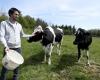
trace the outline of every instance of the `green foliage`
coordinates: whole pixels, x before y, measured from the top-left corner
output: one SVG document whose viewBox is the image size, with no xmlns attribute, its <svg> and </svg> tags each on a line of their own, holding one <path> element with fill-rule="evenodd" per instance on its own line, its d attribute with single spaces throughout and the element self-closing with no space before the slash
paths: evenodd
<svg viewBox="0 0 100 80">
<path fill-rule="evenodd" d="M 46 22 L 41 19 L 38 18 L 36 21 L 35 26 L 41 25 L 43 29 L 44 28 L 48 26 L 48 24 Z"/>
<path fill-rule="evenodd" d="M 92 29 L 88 31 L 92 34 L 92 36 L 96 37 L 100 37 L 100 29 Z"/>
<path fill-rule="evenodd" d="M 6 20 L 8 17 L 4 15 L 0 16 L 0 22 Z"/>
<path fill-rule="evenodd" d="M 28 29 L 28 28 L 33 30 L 34 28 L 35 27 L 39 25 L 40 25 L 44 28 L 43 29 L 48 26 L 48 23 L 44 21 L 41 19 L 37 18 L 36 20 L 32 17 L 28 15 L 26 16 L 21 16 L 23 15 L 19 16 L 18 21 L 23 27 Z M 67 25 L 63 25 L 59 26 L 57 25 L 52 25 L 51 27 L 55 28 L 59 27 L 63 29 L 65 35 L 73 35 L 74 34 L 76 30 L 75 26 Z M 100 30 L 96 29 L 92 29 L 88 31 L 92 32 L 90 33 L 93 35 L 91 36 L 100 37 Z M 4 14 L 3 13 L 0 17 L 0 22 L 7 19 L 8 17 Z"/>
<path fill-rule="evenodd" d="M 33 18 L 28 15 L 23 18 L 27 21 L 28 24 L 28 27 L 32 29 L 34 26 L 36 22 L 34 19 L 35 18 Z"/>
<path fill-rule="evenodd" d="M 58 27 L 62 29 L 63 29 L 65 35 L 70 35 L 74 34 L 76 30 L 75 27 L 75 26 L 68 25 L 70 26 L 66 25 L 62 25 L 60 26 L 54 25 L 52 25 L 53 28 L 57 28 Z"/>
</svg>

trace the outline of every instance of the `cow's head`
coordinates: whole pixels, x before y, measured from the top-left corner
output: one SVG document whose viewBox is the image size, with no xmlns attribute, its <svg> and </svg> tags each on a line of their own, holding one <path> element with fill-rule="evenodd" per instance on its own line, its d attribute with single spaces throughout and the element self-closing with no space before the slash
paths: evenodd
<svg viewBox="0 0 100 80">
<path fill-rule="evenodd" d="M 34 36 L 30 37 L 29 36 L 28 42 L 38 41 L 42 39 L 43 31 L 42 27 L 39 25 L 39 26 L 35 28 L 33 33 L 31 34 Z"/>
<path fill-rule="evenodd" d="M 84 29 L 79 28 L 76 32 L 75 35 L 75 41 L 74 39 L 73 44 L 78 45 L 83 39 L 86 32 Z"/>
</svg>

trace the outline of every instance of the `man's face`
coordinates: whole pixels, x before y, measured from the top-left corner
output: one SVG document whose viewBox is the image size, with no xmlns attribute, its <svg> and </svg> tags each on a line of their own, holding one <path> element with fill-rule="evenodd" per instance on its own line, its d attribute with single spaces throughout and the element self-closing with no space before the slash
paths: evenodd
<svg viewBox="0 0 100 80">
<path fill-rule="evenodd" d="M 19 12 L 17 11 L 15 11 L 10 17 L 14 20 L 16 21 L 19 16 Z"/>
</svg>

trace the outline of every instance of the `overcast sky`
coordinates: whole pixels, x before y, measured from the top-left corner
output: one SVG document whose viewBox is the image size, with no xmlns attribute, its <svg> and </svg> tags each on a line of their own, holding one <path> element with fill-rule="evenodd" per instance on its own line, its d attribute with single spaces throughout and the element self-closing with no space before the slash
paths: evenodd
<svg viewBox="0 0 100 80">
<path fill-rule="evenodd" d="M 78 28 L 79 27 L 86 29 L 90 29 L 99 28 L 100 30 L 100 0 L 0 0 L 0 10 L 8 12 L 9 8 L 14 7 L 18 8 L 22 13 L 24 15 L 30 15 L 32 17 L 36 18 L 40 18 L 47 22 L 48 24 L 52 24 L 63 25 L 61 24 L 67 25 L 65 24 L 70 25 L 74 25 Z"/>
</svg>

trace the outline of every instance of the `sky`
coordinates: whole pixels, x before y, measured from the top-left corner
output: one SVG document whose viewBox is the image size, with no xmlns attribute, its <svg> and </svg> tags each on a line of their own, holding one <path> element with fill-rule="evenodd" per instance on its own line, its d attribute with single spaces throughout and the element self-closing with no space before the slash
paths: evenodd
<svg viewBox="0 0 100 80">
<path fill-rule="evenodd" d="M 21 11 L 22 15 L 30 15 L 30 16 L 35 18 L 35 19 L 39 18 L 45 21 L 50 25 L 52 24 L 63 25 L 71 25 L 76 27 L 77 28 L 82 27 L 80 28 L 87 29 L 100 29 L 100 0 L 0 0 L 0 11 L 8 12 L 8 11 L 11 7 L 15 7 L 19 9 Z"/>
</svg>

